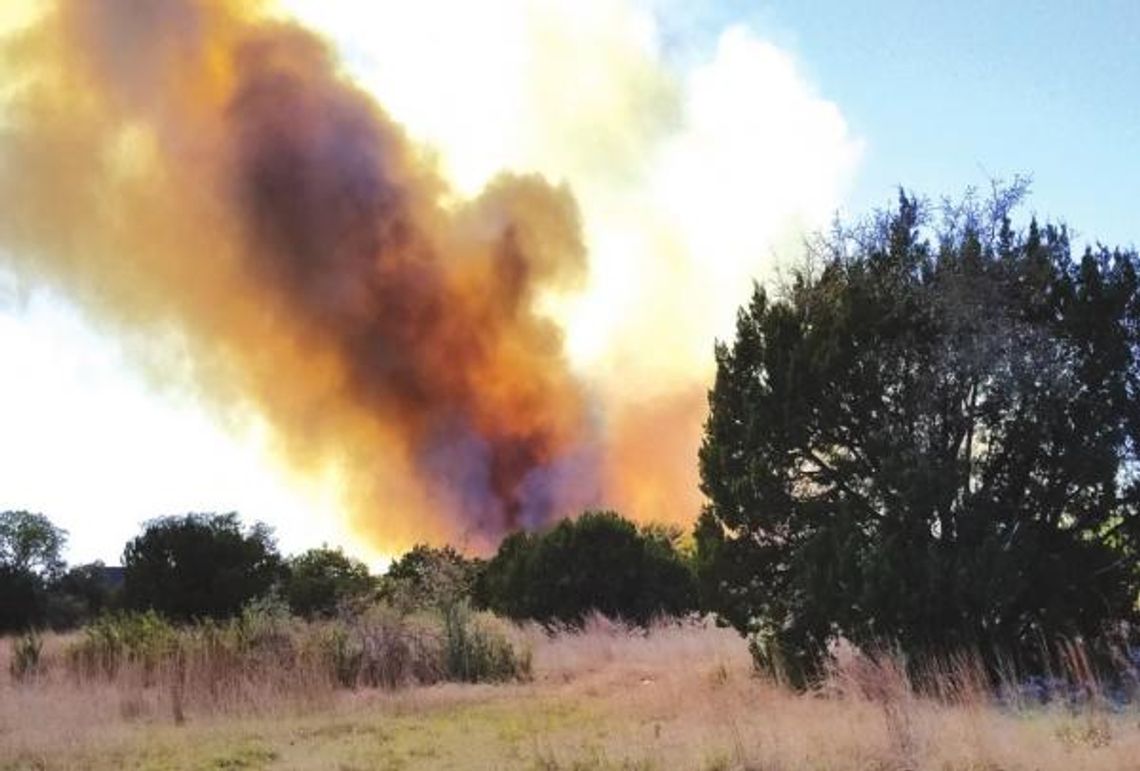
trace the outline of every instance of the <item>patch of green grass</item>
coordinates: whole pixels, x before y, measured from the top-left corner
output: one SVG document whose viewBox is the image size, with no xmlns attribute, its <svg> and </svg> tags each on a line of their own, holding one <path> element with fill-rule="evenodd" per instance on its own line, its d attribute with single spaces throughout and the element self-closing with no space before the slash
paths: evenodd
<svg viewBox="0 0 1140 771">
<path fill-rule="evenodd" d="M 244 746 L 215 758 L 212 762 L 211 768 L 220 771 L 235 771 L 241 769 L 258 769 L 265 768 L 280 757 L 278 752 L 259 746 Z"/>
<path fill-rule="evenodd" d="M 383 742 L 389 738 L 387 734 L 380 726 L 354 722 L 336 722 L 312 727 L 302 726 L 295 731 L 295 738 L 300 741 L 322 740 L 331 741 L 338 741 L 350 738 L 371 737 Z"/>
</svg>

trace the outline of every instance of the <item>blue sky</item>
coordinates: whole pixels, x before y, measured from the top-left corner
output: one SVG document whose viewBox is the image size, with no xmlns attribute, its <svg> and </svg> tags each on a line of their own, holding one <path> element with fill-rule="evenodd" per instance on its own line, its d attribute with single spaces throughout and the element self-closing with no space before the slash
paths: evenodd
<svg viewBox="0 0 1140 771">
<path fill-rule="evenodd" d="M 1140 3 L 1135 0 L 1097 0 L 1093 2 L 984 2 L 980 0 L 928 3 L 893 0 L 819 0 L 812 2 L 757 3 L 725 2 L 703 15 L 703 24 L 710 32 L 730 21 L 749 21 L 758 34 L 793 52 L 801 69 L 827 99 L 835 101 L 854 130 L 867 144 L 847 208 L 856 214 L 891 201 L 898 184 L 930 196 L 956 195 L 969 185 L 986 186 L 991 178 L 1031 175 L 1032 193 L 1024 212 L 1066 221 L 1083 241 L 1097 239 L 1119 245 L 1140 245 Z"/>
</svg>

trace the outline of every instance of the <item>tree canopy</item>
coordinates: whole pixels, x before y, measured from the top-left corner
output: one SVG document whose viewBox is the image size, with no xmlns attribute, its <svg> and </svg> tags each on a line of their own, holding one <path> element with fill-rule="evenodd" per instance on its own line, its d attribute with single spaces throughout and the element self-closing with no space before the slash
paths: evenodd
<svg viewBox="0 0 1140 771">
<path fill-rule="evenodd" d="M 344 554 L 342 550 L 323 547 L 309 550 L 286 561 L 285 576 L 282 583 L 282 592 L 293 613 L 304 617 L 329 616 L 335 613 L 341 603 L 365 596 L 372 590 L 374 583 L 365 564 Z"/>
<path fill-rule="evenodd" d="M 126 602 L 137 610 L 153 609 L 171 618 L 183 620 L 202 617 L 227 617 L 236 614 L 251 599 L 265 594 L 281 575 L 281 561 L 270 529 L 260 522 L 244 530 L 236 513 L 223 514 L 194 514 L 156 519 L 146 524 L 142 533 L 127 544 L 123 556 Z"/>
<path fill-rule="evenodd" d="M 611 511 L 592 511 L 572 520 L 565 520 L 543 534 L 519 532 L 507 537 L 480 576 L 475 596 L 491 609 L 511 617 L 577 623 L 592 611 L 638 623 L 646 623 L 656 615 L 679 615 L 695 608 L 695 586 L 690 569 L 676 549 L 676 540 L 669 532 L 653 528 L 641 529 Z"/>
<path fill-rule="evenodd" d="M 830 642 L 840 635 L 862 644 L 890 643 L 916 654 L 976 649 L 1027 658 L 1061 635 L 1095 635 L 1106 620 L 1132 617 L 1140 585 L 1136 561 L 1140 496 L 1140 307 L 1136 253 L 1099 247 L 1074 258 L 1066 228 L 1033 223 L 1016 231 L 1009 218 L 1022 190 L 997 190 L 991 199 L 944 206 L 939 219 L 915 198 L 900 193 L 898 209 L 821 239 L 781 296 L 758 288 L 738 317 L 734 342 L 716 348 L 717 372 L 700 458 L 702 488 L 709 501 L 697 528 L 699 575 L 707 601 L 793 675 L 811 677 Z"/>
<path fill-rule="evenodd" d="M 418 543 L 410 550 L 392 562 L 382 580 L 380 592 L 383 599 L 399 608 L 450 607 L 469 598 L 483 564 L 480 560 L 468 558 L 450 546 L 434 547 Z"/>
<path fill-rule="evenodd" d="M 23 511 L 0 511 L 0 627 L 0 631 L 12 631 L 44 624 L 48 614 L 48 586 L 62 574 L 64 567 L 62 552 L 68 534 L 42 514 Z"/>
<path fill-rule="evenodd" d="M 44 579 L 54 578 L 62 573 L 64 566 L 62 551 L 67 539 L 67 532 L 54 525 L 45 515 L 24 511 L 0 511 L 0 567 L 8 568 L 18 572 L 30 572 Z"/>
</svg>

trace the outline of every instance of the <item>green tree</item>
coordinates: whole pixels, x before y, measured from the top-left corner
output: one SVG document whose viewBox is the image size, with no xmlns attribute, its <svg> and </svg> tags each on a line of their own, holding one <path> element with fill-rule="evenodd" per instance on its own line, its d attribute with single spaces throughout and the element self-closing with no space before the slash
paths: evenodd
<svg viewBox="0 0 1140 771">
<path fill-rule="evenodd" d="M 405 610 L 433 607 L 446 609 L 465 599 L 469 599 L 477 576 L 482 566 L 481 561 L 466 557 L 450 546 L 436 548 L 421 544 L 415 546 L 392 563 L 383 578 L 380 594 L 384 599 Z"/>
<path fill-rule="evenodd" d="M 46 606 L 46 596 L 43 580 L 29 571 L 20 571 L 6 565 L 0 565 L 0 633 L 16 632 L 43 625 Z"/>
<path fill-rule="evenodd" d="M 67 538 L 67 532 L 57 527 L 44 515 L 25 511 L 0 511 L 0 565 L 21 572 L 30 572 L 45 580 L 50 580 L 59 576 L 65 567 L 61 554 Z"/>
<path fill-rule="evenodd" d="M 282 587 L 283 594 L 293 613 L 305 617 L 332 616 L 343 603 L 366 596 L 372 591 L 375 583 L 365 564 L 344 554 L 342 550 L 323 547 L 309 550 L 288 560 Z"/>
<path fill-rule="evenodd" d="M 0 621 L 0 632 L 15 631 L 45 624 L 48 608 L 48 587 L 64 570 L 62 551 L 68 534 L 41 514 L 24 511 L 0 511 Z"/>
<path fill-rule="evenodd" d="M 92 563 L 72 567 L 48 587 L 46 618 L 49 626 L 56 629 L 67 629 L 74 628 L 118 606 L 122 589 L 116 578 L 120 568 L 107 568 L 100 560 Z"/>
<path fill-rule="evenodd" d="M 1136 253 L 1096 248 L 1073 260 L 1067 230 L 1032 222 L 1023 233 L 1012 230 L 1009 214 L 1023 191 L 1015 186 L 982 203 L 970 197 L 934 223 L 918 200 L 900 193 L 899 209 L 820 240 L 808 265 L 776 300 L 760 287 L 739 315 L 734 343 L 716 347 L 717 373 L 700 458 L 702 488 L 709 502 L 697 526 L 698 570 L 706 603 L 742 631 L 755 636 L 758 653 L 801 679 L 814 675 L 830 641 L 840 634 L 861 644 L 890 642 L 917 656 L 970 649 L 1012 654 L 1029 667 L 1041 645 L 1067 635 L 1095 636 L 1106 621 L 1133 616 L 1139 586 L 1136 555 L 1140 493 L 1140 306 Z"/>
<path fill-rule="evenodd" d="M 676 547 L 676 534 L 660 528 L 639 529 L 631 522 L 610 511 L 590 511 L 573 520 L 565 520 L 543 534 L 516 533 L 506 538 L 481 575 L 476 595 L 480 602 L 510 617 L 578 623 L 591 611 L 641 624 L 659 615 L 678 615 L 694 609 L 696 597 L 692 573 Z"/>
<path fill-rule="evenodd" d="M 137 610 L 153 609 L 173 619 L 186 620 L 205 617 L 221 618 L 235 615 L 252 599 L 265 595 L 281 575 L 281 561 L 270 529 L 260 522 L 244 530 L 236 513 L 222 514 L 190 514 L 153 520 L 146 524 L 142 533 L 127 544 L 123 557 L 126 603 Z"/>
</svg>

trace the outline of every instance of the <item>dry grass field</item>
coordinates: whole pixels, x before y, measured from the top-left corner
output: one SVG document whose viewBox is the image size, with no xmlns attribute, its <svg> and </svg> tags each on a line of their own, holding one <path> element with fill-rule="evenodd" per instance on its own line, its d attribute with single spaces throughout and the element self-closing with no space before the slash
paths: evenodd
<svg viewBox="0 0 1140 771">
<path fill-rule="evenodd" d="M 1140 714 L 1099 709 L 1005 709 L 975 695 L 948 706 L 915 697 L 891 668 L 856 663 L 839 673 L 828 693 L 799 694 L 753 675 L 745 645 L 733 632 L 704 625 L 661 626 L 645 634 L 597 620 L 582 632 L 547 636 L 535 630 L 518 631 L 533 654 L 532 677 L 526 682 L 498 685 L 441 684 L 393 689 L 339 689 L 314 682 L 293 685 L 270 677 L 246 684 L 236 699 L 197 700 L 175 692 L 158 677 L 151 686 L 127 675 L 110 681 L 79 681 L 60 666 L 20 683 L 9 677 L 5 659 L 0 689 L 0 769 L 421 769 L 762 769 L 766 771 L 933 769 L 941 771 L 1052 771 L 1140 769 Z M 44 660 L 61 656 L 69 640 L 46 637 Z M 9 639 L 3 646 L 6 660 L 14 646 Z"/>
</svg>

